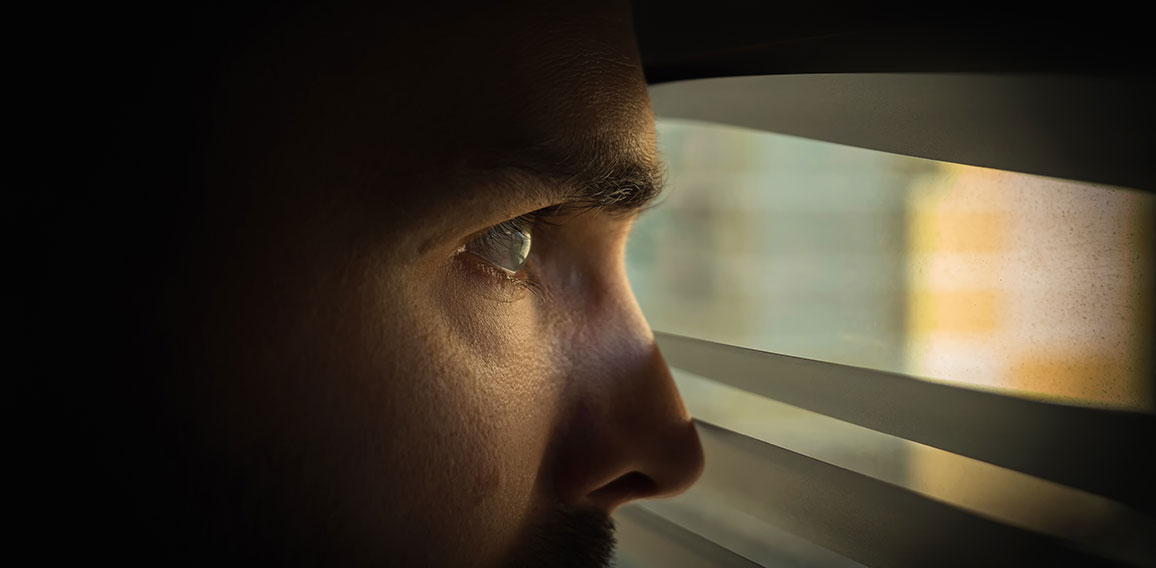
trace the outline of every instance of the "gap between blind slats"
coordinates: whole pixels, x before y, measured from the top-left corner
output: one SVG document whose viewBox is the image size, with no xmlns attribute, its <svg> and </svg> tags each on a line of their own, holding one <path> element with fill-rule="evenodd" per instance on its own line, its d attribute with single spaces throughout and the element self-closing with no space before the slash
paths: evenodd
<svg viewBox="0 0 1156 568">
<path fill-rule="evenodd" d="M 656 340 L 668 365 L 759 395 L 878 431 L 1105 496 L 1151 513 L 1153 509 L 1152 479 L 1156 477 L 1156 470 L 1148 457 L 1155 418 L 1148 414 L 1054 404 L 924 381 L 897 374 L 756 351 L 656 331 Z"/>
<path fill-rule="evenodd" d="M 1068 542 L 986 519 L 913 492 L 696 420 L 707 458 L 707 467 L 699 483 L 690 490 L 702 499 L 708 499 L 752 516 L 865 565 L 880 568 L 897 568 L 931 566 L 1120 566 L 1127 565 L 1075 548 Z"/>
</svg>

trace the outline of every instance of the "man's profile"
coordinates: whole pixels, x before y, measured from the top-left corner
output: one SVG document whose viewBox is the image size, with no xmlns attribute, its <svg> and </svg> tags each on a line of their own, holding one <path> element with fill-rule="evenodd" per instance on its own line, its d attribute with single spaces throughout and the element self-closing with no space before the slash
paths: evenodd
<svg viewBox="0 0 1156 568">
<path fill-rule="evenodd" d="M 70 364 L 70 384 L 88 400 L 55 433 L 83 450 L 44 458 L 55 472 L 42 483 L 55 487 L 46 502 L 69 504 L 37 518 L 89 536 L 90 553 L 169 565 L 272 564 L 419 566 L 602 566 L 613 547 L 609 514 L 628 500 L 674 495 L 694 482 L 703 466 L 699 441 L 627 282 L 623 254 L 632 219 L 660 190 L 661 174 L 646 86 L 634 44 L 628 2 L 600 1 L 467 3 L 422 7 L 357 1 L 259 14 L 182 53 L 137 103 L 128 92 L 109 113 L 131 112 L 133 144 L 99 174 L 108 188 L 116 175 L 125 188 L 85 197 L 103 204 L 81 224 L 106 257 L 73 266 L 89 283 L 59 280 L 41 293 L 92 334 Z"/>
</svg>

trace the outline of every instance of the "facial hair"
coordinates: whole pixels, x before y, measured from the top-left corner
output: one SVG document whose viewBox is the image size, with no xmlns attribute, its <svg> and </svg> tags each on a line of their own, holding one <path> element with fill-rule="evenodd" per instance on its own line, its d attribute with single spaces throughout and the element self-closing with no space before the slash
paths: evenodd
<svg viewBox="0 0 1156 568">
<path fill-rule="evenodd" d="M 605 513 L 593 510 L 559 506 L 554 508 L 548 518 L 532 526 L 521 542 L 504 565 L 505 568 L 609 568 L 616 542 L 613 522 Z"/>
</svg>

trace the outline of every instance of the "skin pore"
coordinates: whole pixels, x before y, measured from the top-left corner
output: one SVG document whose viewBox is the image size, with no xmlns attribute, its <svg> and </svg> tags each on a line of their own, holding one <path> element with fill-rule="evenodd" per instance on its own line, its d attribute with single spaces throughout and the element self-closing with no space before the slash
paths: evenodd
<svg viewBox="0 0 1156 568">
<path fill-rule="evenodd" d="M 214 120 L 205 169 L 204 217 L 165 293 L 172 379 L 163 387 L 166 418 L 182 436 L 180 493 L 205 559 L 243 557 L 284 562 L 405 566 L 598 566 L 609 551 L 607 516 L 626 501 L 677 494 L 694 482 L 703 466 L 700 443 L 625 277 L 624 248 L 632 220 L 661 184 L 653 124 L 625 1 L 548 3 L 510 2 L 449 10 L 362 5 L 304 12 L 253 40 L 227 69 L 214 96 Z M 507 270 L 487 252 L 506 243 L 515 259 L 522 244 L 493 231 L 517 219 L 531 244 L 524 265 Z"/>
</svg>

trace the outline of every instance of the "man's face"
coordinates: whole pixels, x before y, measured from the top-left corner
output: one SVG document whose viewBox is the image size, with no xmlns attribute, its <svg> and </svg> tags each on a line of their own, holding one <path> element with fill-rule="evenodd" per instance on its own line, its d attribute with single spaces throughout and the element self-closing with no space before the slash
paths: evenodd
<svg viewBox="0 0 1156 568">
<path fill-rule="evenodd" d="M 632 220 L 658 184 L 652 117 L 633 41 L 628 5 L 577 2 L 575 6 L 506 6 L 463 14 L 400 14 L 369 8 L 301 17 L 311 25 L 285 25 L 255 44 L 224 80 L 210 176 L 207 221 L 185 284 L 173 294 L 177 318 L 192 331 L 183 348 L 189 378 L 179 389 L 200 441 L 227 478 L 244 479 L 244 498 L 277 511 L 274 533 L 291 540 L 287 547 L 395 565 L 479 566 L 596 564 L 607 545 L 606 516 L 627 500 L 679 493 L 696 479 L 702 467 L 700 444 L 627 282 L 622 255 Z"/>
</svg>

